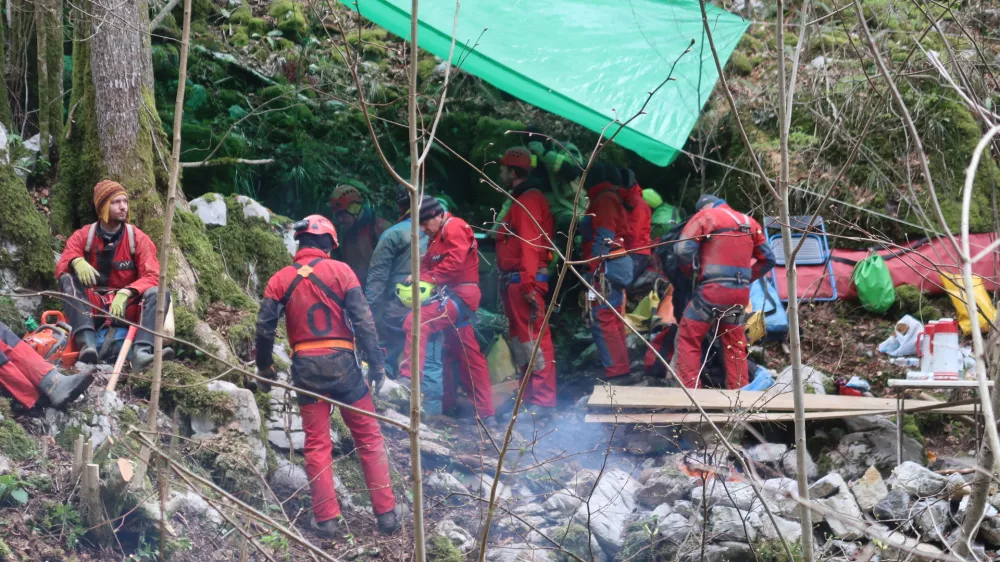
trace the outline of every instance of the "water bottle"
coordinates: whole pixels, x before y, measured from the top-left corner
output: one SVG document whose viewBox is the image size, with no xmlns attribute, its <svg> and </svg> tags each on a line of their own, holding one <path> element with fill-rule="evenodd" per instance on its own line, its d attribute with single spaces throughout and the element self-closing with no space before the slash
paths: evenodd
<svg viewBox="0 0 1000 562">
<path fill-rule="evenodd" d="M 920 363 L 920 359 L 913 357 L 894 357 L 889 359 L 889 362 L 894 365 L 904 367 L 918 366 Z"/>
</svg>

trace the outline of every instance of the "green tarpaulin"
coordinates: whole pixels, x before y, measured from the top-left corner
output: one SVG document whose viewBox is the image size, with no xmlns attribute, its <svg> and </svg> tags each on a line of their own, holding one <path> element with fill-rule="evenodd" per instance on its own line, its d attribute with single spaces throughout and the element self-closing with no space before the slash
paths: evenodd
<svg viewBox="0 0 1000 562">
<path fill-rule="evenodd" d="M 459 11 L 454 61 L 462 61 L 460 68 L 527 102 L 600 133 L 615 118 L 624 121 L 638 112 L 650 93 L 667 77 L 673 64 L 694 40 L 691 52 L 681 57 L 673 73 L 676 80 L 663 86 L 648 105 L 645 112 L 616 137 L 616 142 L 658 165 L 668 165 L 678 155 L 719 77 L 704 31 L 697 0 L 463 0 Z M 456 5 L 455 0 L 432 0 L 419 3 L 419 46 L 444 59 L 450 48 Z M 344 4 L 399 37 L 410 39 L 410 0 L 341 0 Z M 737 16 L 709 5 L 708 14 L 719 56 L 727 60 L 749 24 Z"/>
</svg>

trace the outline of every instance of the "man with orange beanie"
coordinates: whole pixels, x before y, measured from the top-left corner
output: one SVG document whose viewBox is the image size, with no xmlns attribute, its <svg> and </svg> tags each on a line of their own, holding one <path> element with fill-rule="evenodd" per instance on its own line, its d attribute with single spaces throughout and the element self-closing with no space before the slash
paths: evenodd
<svg viewBox="0 0 1000 562">
<path fill-rule="evenodd" d="M 67 318 L 73 329 L 73 336 L 79 352 L 78 361 L 95 364 L 100 358 L 96 344 L 95 315 L 110 328 L 125 325 L 120 319 L 140 324 L 142 328 L 136 336 L 133 348 L 132 365 L 135 370 L 143 370 L 152 364 L 159 268 L 156 244 L 143 232 L 128 222 L 128 194 L 123 186 L 111 180 L 103 180 L 94 187 L 94 206 L 99 220 L 76 231 L 67 241 L 55 272 L 62 292 L 89 302 L 90 307 L 77 300 L 65 299 Z M 163 348 L 163 359 L 173 359 L 173 349 Z"/>
</svg>

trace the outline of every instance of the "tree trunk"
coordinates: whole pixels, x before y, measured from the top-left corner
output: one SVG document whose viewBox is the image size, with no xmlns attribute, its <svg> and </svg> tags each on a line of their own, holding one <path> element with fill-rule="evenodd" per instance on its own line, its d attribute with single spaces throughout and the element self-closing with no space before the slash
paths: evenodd
<svg viewBox="0 0 1000 562">
<path fill-rule="evenodd" d="M 144 26 L 148 25 L 147 4 L 140 0 L 84 0 L 80 10 L 75 11 L 75 35 L 73 55 L 73 93 L 70 105 L 74 109 L 69 138 L 63 150 L 60 180 L 55 191 L 53 218 L 56 227 L 65 232 L 95 219 L 91 199 L 93 186 L 102 179 L 112 179 L 122 184 L 130 195 L 130 222 L 138 223 L 155 241 L 162 232 L 163 195 L 167 180 L 161 156 L 165 137 L 154 103 L 151 79 L 151 53 Z"/>
<path fill-rule="evenodd" d="M 30 62 L 35 50 L 33 5 L 26 0 L 7 0 L 7 19 L 10 32 L 9 37 L 9 51 L 7 84 L 9 89 L 9 99 L 12 111 L 12 129 L 18 134 L 22 134 L 29 105 L 28 79 L 30 68 Z"/>
<path fill-rule="evenodd" d="M 35 6 L 35 19 L 37 54 L 37 69 L 38 127 L 42 157 L 52 160 L 57 157 L 59 144 L 62 137 L 64 108 L 62 80 L 63 68 L 63 35 L 62 0 L 37 0 Z"/>
</svg>

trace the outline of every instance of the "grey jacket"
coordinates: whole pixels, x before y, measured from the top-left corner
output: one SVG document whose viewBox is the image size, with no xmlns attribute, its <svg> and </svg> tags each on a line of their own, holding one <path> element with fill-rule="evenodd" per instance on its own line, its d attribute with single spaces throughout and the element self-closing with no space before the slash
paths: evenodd
<svg viewBox="0 0 1000 562">
<path fill-rule="evenodd" d="M 365 297 L 373 308 L 381 307 L 387 300 L 394 297 L 395 285 L 404 281 L 411 272 L 411 219 L 406 217 L 384 232 L 379 239 L 373 254 L 365 285 Z M 421 233 L 419 241 L 421 256 L 427 251 L 428 237 Z"/>
</svg>

